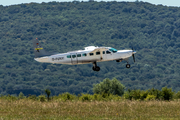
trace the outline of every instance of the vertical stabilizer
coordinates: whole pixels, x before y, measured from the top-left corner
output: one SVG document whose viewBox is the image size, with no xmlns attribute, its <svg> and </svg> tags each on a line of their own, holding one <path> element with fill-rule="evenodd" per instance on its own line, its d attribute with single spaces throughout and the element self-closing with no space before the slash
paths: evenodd
<svg viewBox="0 0 180 120">
<path fill-rule="evenodd" d="M 49 55 L 43 48 L 40 44 L 37 38 L 34 40 L 33 39 L 33 44 L 34 50 L 35 58 L 47 56 Z"/>
</svg>

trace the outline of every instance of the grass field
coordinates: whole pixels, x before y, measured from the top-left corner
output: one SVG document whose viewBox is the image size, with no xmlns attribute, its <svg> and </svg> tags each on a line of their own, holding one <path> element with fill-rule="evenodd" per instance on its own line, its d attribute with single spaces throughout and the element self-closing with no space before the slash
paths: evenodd
<svg viewBox="0 0 180 120">
<path fill-rule="evenodd" d="M 10 101 L 6 100 L 0 100 L 0 120 L 13 119 L 21 119 L 25 120 L 40 119 L 42 120 L 47 119 L 57 120 L 61 119 L 66 120 L 72 120 L 76 119 L 85 120 L 90 120 L 99 119 L 103 120 L 130 119 L 140 119 L 144 120 L 149 119 L 176 119 L 176 120 L 180 119 L 180 102 L 178 101 L 172 101 L 168 102 L 164 101 L 128 101 L 128 100 L 117 102 L 110 101 L 108 102 L 99 101 L 87 102 L 76 101 L 72 102 L 73 101 L 59 102 L 55 101 L 45 102 L 43 102 L 23 99 L 21 100 Z"/>
</svg>

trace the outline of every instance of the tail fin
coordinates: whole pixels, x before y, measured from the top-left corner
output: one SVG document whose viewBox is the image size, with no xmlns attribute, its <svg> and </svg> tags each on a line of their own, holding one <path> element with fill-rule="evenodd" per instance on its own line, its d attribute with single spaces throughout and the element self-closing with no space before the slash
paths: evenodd
<svg viewBox="0 0 180 120">
<path fill-rule="evenodd" d="M 37 38 L 34 40 L 33 39 L 33 44 L 34 50 L 35 58 L 46 56 L 52 55 L 48 53 L 47 53 L 40 44 Z"/>
</svg>

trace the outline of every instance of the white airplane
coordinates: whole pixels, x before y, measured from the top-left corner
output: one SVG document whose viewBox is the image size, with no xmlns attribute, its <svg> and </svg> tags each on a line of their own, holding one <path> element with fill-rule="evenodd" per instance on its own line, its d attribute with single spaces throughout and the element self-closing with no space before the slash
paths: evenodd
<svg viewBox="0 0 180 120">
<path fill-rule="evenodd" d="M 92 63 L 93 65 L 92 69 L 95 71 L 99 71 L 101 67 L 97 66 L 97 62 L 109 61 L 116 60 L 116 62 L 120 62 L 123 60 L 127 61 L 126 68 L 130 68 L 130 64 L 128 62 L 128 58 L 132 56 L 135 63 L 135 59 L 134 54 L 137 52 L 133 50 L 133 47 L 132 50 L 117 50 L 111 47 L 99 47 L 91 46 L 85 47 L 85 50 L 69 51 L 71 52 L 63 53 L 50 53 L 46 52 L 40 44 L 37 38 L 33 41 L 33 42 L 35 57 L 34 59 L 39 62 L 50 63 L 63 64 L 74 65 L 81 64 L 85 64 Z"/>
</svg>

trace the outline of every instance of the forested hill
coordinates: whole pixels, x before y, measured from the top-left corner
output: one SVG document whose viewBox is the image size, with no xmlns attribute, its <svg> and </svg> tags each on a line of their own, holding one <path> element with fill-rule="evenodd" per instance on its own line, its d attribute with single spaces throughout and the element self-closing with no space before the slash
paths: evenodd
<svg viewBox="0 0 180 120">
<path fill-rule="evenodd" d="M 0 94 L 18 94 L 21 90 L 25 95 L 34 94 L 38 95 L 44 92 L 44 89 L 50 89 L 52 94 L 56 94 L 67 92 L 78 94 L 83 93 L 92 93 L 93 84 L 99 83 L 101 81 L 106 78 L 116 78 L 128 89 L 144 89 L 155 88 L 160 89 L 165 86 L 170 87 L 176 91 L 180 90 L 180 37 L 180 8 L 176 7 L 170 7 L 159 5 L 153 5 L 149 3 L 139 2 L 80 2 L 76 1 L 72 2 L 52 2 L 39 4 L 35 3 L 24 4 L 9 6 L 0 6 Z M 84 47 L 93 45 L 98 46 L 106 46 L 113 47 L 117 49 L 131 49 L 131 43 L 137 52 L 135 56 L 137 62 L 133 63 L 132 56 L 129 60 L 131 65 L 130 69 L 125 68 L 126 62 L 117 63 L 116 61 L 97 63 L 101 67 L 101 71 L 95 73 L 92 69 L 92 64 L 69 66 L 71 65 L 60 65 L 35 62 L 32 45 L 32 39 L 38 38 L 42 43 L 44 48 L 48 51 L 56 51 L 61 53 L 74 50 L 84 49 Z"/>
</svg>

